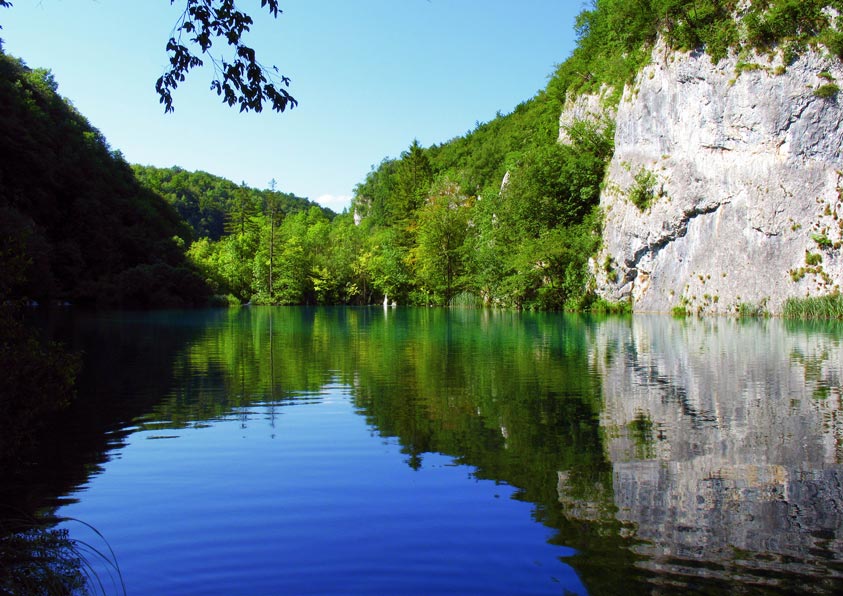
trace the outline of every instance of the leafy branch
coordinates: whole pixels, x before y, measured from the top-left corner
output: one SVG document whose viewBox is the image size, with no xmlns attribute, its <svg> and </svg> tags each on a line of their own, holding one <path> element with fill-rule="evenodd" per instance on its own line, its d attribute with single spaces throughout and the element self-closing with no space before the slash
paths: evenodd
<svg viewBox="0 0 843 596">
<path fill-rule="evenodd" d="M 277 112 L 283 112 L 287 107 L 294 108 L 298 101 L 290 95 L 286 88 L 290 83 L 290 79 L 280 73 L 277 67 L 267 68 L 257 60 L 255 51 L 243 42 L 243 35 L 250 31 L 253 20 L 249 15 L 237 9 L 234 0 L 186 0 L 186 5 L 174 28 L 166 47 L 171 67 L 156 81 L 156 90 L 167 113 L 174 111 L 172 93 L 191 70 L 204 65 L 201 55 L 206 56 L 212 64 L 215 72 L 210 88 L 229 106 L 239 105 L 241 111 L 261 112 L 265 104 L 269 104 Z M 233 56 L 229 59 L 210 53 L 216 41 L 218 46 L 223 42 L 233 49 Z M 281 11 L 277 0 L 261 0 L 261 8 L 266 8 L 275 19 Z M 177 0 L 170 0 L 171 5 Z"/>
</svg>

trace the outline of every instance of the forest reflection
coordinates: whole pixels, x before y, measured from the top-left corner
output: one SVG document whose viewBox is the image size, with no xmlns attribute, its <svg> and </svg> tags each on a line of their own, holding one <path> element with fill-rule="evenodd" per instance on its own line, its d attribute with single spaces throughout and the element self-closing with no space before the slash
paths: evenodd
<svg viewBox="0 0 843 596">
<path fill-rule="evenodd" d="M 843 387 L 843 326 L 791 324 L 776 320 L 749 322 L 727 319 L 679 321 L 662 317 L 606 318 L 466 309 L 260 308 L 154 315 L 161 329 L 183 328 L 168 350 L 156 355 L 156 340 L 141 316 L 150 357 L 165 374 L 144 381 L 141 365 L 132 378 L 135 391 L 149 394 L 120 432 L 192 428 L 235 417 L 245 426 L 270 423 L 268 432 L 284 432 L 284 409 L 320 401 L 340 386 L 376 435 L 397 438 L 410 468 L 423 469 L 427 453 L 441 453 L 473 468 L 475 476 L 515 486 L 515 497 L 533 503 L 535 519 L 554 530 L 553 543 L 575 548 L 582 554 L 568 560 L 593 592 L 650 591 L 654 586 L 728 590 L 736 581 L 759 591 L 803 591 L 806 579 L 816 592 L 833 592 L 841 587 L 843 542 L 843 421 L 840 404 Z M 123 326 L 107 354 L 137 353 L 137 337 Z M 101 387 L 114 389 L 110 376 L 127 378 L 117 365 L 96 372 Z"/>
<path fill-rule="evenodd" d="M 724 319 L 677 321 L 661 317 L 598 320 L 572 316 L 471 310 L 408 309 L 256 309 L 229 310 L 223 323 L 209 327 L 175 359 L 176 390 L 153 410 L 145 425 L 176 426 L 236 413 L 248 425 L 251 403 L 294 404 L 304 396 L 317 400 L 321 388 L 332 383 L 347 386 L 359 411 L 380 435 L 398 437 L 410 467 L 423 467 L 425 452 L 441 452 L 476 468 L 476 476 L 513 484 L 519 497 L 535 504 L 537 519 L 559 531 L 555 540 L 590 553 L 577 567 L 595 583 L 604 580 L 599 570 L 630 564 L 648 581 L 730 581 L 737 575 L 749 575 L 763 586 L 797 585 L 805 575 L 834 587 L 839 580 L 843 532 L 841 377 L 843 331 L 833 324 L 822 328 L 771 321 L 747 323 Z"/>
</svg>

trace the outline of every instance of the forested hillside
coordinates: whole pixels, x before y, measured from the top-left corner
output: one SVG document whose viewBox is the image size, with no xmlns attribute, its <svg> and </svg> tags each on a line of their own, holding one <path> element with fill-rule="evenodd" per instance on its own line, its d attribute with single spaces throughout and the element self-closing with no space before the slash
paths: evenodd
<svg viewBox="0 0 843 596">
<path fill-rule="evenodd" d="M 304 198 L 288 193 L 279 192 L 274 189 L 262 190 L 249 187 L 242 183 L 238 185 L 229 180 L 203 171 L 189 172 L 177 166 L 169 168 L 160 168 L 149 166 L 133 165 L 132 169 L 141 185 L 165 198 L 176 210 L 181 218 L 192 228 L 194 239 L 205 238 L 216 241 L 226 233 L 226 221 L 236 219 L 244 214 L 256 214 L 266 209 L 271 202 L 280 214 L 289 214 L 307 210 L 318 205 Z M 327 217 L 334 217 L 333 211 L 322 209 Z"/>
<path fill-rule="evenodd" d="M 132 170 L 90 125 L 55 94 L 55 85 L 47 71 L 30 70 L 4 55 L 0 149 L 5 156 L 0 187 L 3 234 L 9 239 L 4 257 L 5 279 L 15 279 L 12 294 L 127 306 L 197 303 L 206 296 L 206 286 L 230 303 L 297 304 L 368 304 L 385 300 L 406 304 L 479 304 L 545 309 L 586 309 L 595 301 L 593 270 L 589 263 L 601 244 L 601 215 L 597 205 L 615 141 L 611 107 L 649 58 L 657 38 L 673 49 L 706 52 L 713 62 L 728 54 L 741 56 L 750 50 L 782 54 L 788 60 L 819 44 L 838 57 L 843 55 L 843 37 L 835 11 L 843 10 L 843 0 L 633 0 L 596 0 L 576 19 L 577 49 L 552 75 L 545 88 L 514 110 L 447 142 L 426 148 L 413 141 L 399 157 L 385 159 L 356 187 L 350 214 L 337 216 L 303 199 L 275 190 L 255 190 L 202 172 L 136 166 Z M 560 133 L 559 114 L 578 95 L 600 91 L 605 117 L 569 121 Z M 837 95 L 833 81 L 823 91 Z M 611 261 L 598 265 L 610 271 Z"/>
<path fill-rule="evenodd" d="M 352 205 L 372 241 L 370 253 L 390 257 L 394 272 L 391 285 L 377 284 L 378 290 L 412 303 L 482 303 L 521 307 L 584 309 L 595 301 L 593 271 L 587 264 L 601 243 L 601 215 L 597 206 L 607 166 L 613 154 L 614 124 L 612 115 L 624 89 L 649 60 L 658 38 L 671 50 L 703 52 L 713 63 L 732 53 L 746 69 L 759 67 L 739 60 L 751 52 L 782 55 L 786 65 L 811 48 L 821 47 L 834 56 L 843 57 L 842 2 L 838 0 L 757 0 L 750 3 L 736 0 L 596 0 L 576 18 L 577 46 L 572 55 L 556 69 L 545 89 L 510 113 L 478 126 L 464 136 L 426 149 L 414 144 L 397 159 L 385 159 L 358 187 Z M 599 94 L 598 118 L 570 119 L 561 132 L 566 142 L 560 143 L 559 116 L 564 107 L 583 94 Z M 829 97 L 838 93 L 833 80 L 822 88 Z M 612 261 L 595 264 L 611 274 Z M 649 191 L 642 179 L 641 191 Z M 611 306 L 599 300 L 598 307 Z"/>
<path fill-rule="evenodd" d="M 56 92 L 57 86 L 48 70 L 27 68 L 22 62 L 0 52 L 0 198 L 0 235 L 3 241 L 0 256 L 0 299 L 5 300 L 25 297 L 41 301 L 53 299 L 106 306 L 137 307 L 191 305 L 204 302 L 209 292 L 185 258 L 183 248 L 190 239 L 190 230 L 164 200 L 139 185 L 127 163 L 117 151 L 112 151 L 100 133 Z"/>
</svg>

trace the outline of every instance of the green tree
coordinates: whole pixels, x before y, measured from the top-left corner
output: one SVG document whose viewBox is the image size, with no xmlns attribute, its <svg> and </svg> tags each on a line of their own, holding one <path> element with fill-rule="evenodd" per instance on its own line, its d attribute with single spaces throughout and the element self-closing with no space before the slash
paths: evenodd
<svg viewBox="0 0 843 596">
<path fill-rule="evenodd" d="M 280 220 L 282 214 L 280 208 L 280 196 L 275 192 L 276 182 L 273 178 L 270 183 L 270 194 L 266 196 L 265 212 L 264 214 L 269 226 L 268 253 L 269 260 L 268 265 L 268 286 L 270 294 L 269 297 L 271 303 L 272 301 L 273 275 L 275 240 L 276 228 Z"/>
<path fill-rule="evenodd" d="M 435 183 L 430 196 L 418 213 L 417 244 L 411 255 L 415 271 L 423 290 L 431 293 L 435 302 L 446 305 L 460 287 L 461 277 L 464 272 L 465 252 L 465 242 L 468 231 L 470 204 L 469 198 L 462 194 L 458 184 L 447 177 L 439 180 Z"/>
<path fill-rule="evenodd" d="M 393 197 L 395 193 L 395 175 L 398 165 L 398 160 L 383 159 L 377 168 L 373 166 L 363 182 L 356 186 L 352 202 L 351 211 L 358 217 L 363 218 L 375 225 L 389 225 L 395 222 L 396 216 L 396 207 L 393 203 Z"/>
<path fill-rule="evenodd" d="M 402 153 L 395 175 L 395 200 L 397 204 L 395 211 L 399 220 L 410 220 L 416 211 L 423 205 L 432 181 L 432 168 L 424 150 L 415 139 L 407 150 Z"/>
<path fill-rule="evenodd" d="M 235 191 L 231 205 L 225 217 L 225 224 L 224 228 L 226 233 L 237 235 L 243 235 L 256 229 L 258 225 L 256 218 L 258 214 L 258 206 L 256 203 L 255 196 L 243 181 L 239 188 Z"/>
<path fill-rule="evenodd" d="M 359 304 L 368 302 L 368 296 L 371 285 L 366 269 L 358 266 L 358 258 L 364 250 L 363 230 L 355 225 L 352 214 L 345 213 L 334 219 L 329 227 L 322 262 L 333 279 L 332 284 L 334 288 L 334 301 L 347 304 L 355 303 Z"/>
<path fill-rule="evenodd" d="M 259 234 L 254 230 L 247 233 L 231 235 L 224 238 L 218 243 L 219 255 L 216 261 L 218 268 L 218 275 L 222 277 L 227 288 L 242 302 L 250 301 L 255 293 L 254 282 L 254 262 L 259 242 Z"/>
<path fill-rule="evenodd" d="M 369 237 L 365 252 L 360 256 L 358 266 L 362 272 L 366 272 L 371 279 L 372 286 L 379 295 L 385 297 L 391 301 L 407 302 L 412 280 L 408 265 L 408 252 L 402 243 L 403 235 L 402 230 L 392 227 L 376 229 Z M 367 295 L 366 302 L 370 301 Z"/>
</svg>

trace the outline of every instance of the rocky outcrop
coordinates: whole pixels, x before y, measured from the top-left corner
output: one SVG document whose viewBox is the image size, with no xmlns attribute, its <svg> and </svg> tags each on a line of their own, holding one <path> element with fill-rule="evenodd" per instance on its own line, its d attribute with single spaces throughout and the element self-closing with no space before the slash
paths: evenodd
<svg viewBox="0 0 843 596">
<path fill-rule="evenodd" d="M 558 142 L 562 144 L 571 144 L 573 140 L 569 135 L 569 130 L 580 122 L 586 122 L 594 126 L 596 131 L 600 132 L 610 125 L 616 117 L 616 110 L 612 108 L 607 108 L 606 105 L 611 103 L 609 99 L 612 95 L 613 89 L 604 85 L 596 94 L 584 94 L 568 98 L 559 119 L 559 131 Z"/>
<path fill-rule="evenodd" d="M 636 312 L 664 312 L 680 305 L 695 313 L 732 313 L 742 304 L 759 306 L 776 313 L 788 297 L 827 294 L 843 286 L 843 97 L 835 94 L 835 84 L 843 85 L 843 63 L 817 51 L 806 53 L 788 66 L 777 56 L 729 57 L 714 65 L 705 53 L 675 53 L 659 43 L 653 51 L 652 60 L 625 91 L 617 110 L 614 154 L 601 198 L 604 221 L 604 246 L 593 264 L 599 294 L 611 300 L 631 299 Z"/>
</svg>

